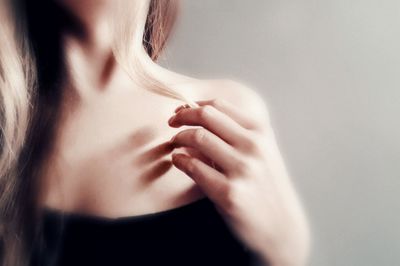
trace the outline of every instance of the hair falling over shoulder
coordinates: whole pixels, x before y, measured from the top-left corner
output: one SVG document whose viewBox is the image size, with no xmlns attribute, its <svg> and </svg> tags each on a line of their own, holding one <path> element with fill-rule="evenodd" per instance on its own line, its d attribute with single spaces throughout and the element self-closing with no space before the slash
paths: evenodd
<svg viewBox="0 0 400 266">
<path fill-rule="evenodd" d="M 55 93 L 43 93 L 47 73 L 42 72 L 40 55 L 35 49 L 32 38 L 37 36 L 28 26 L 29 11 L 27 7 L 27 0 L 0 0 L 0 139 L 0 265 L 11 266 L 29 265 L 30 255 L 40 232 L 36 217 L 37 212 L 35 175 L 46 145 L 46 138 L 51 135 L 51 127 L 55 118 L 43 107 L 44 103 L 57 102 Z M 177 99 L 184 101 L 190 105 L 196 105 L 156 78 L 147 71 L 148 59 L 156 61 L 165 45 L 176 18 L 178 7 L 178 0 L 151 0 L 142 2 L 143 6 L 133 8 L 117 8 L 112 23 L 115 35 L 113 49 L 117 62 L 124 67 L 128 74 L 134 72 L 142 77 L 139 81 L 143 88 Z M 137 49 L 144 49 L 149 58 L 135 56 Z M 134 20 L 140 16 L 145 16 L 145 26 Z"/>
</svg>

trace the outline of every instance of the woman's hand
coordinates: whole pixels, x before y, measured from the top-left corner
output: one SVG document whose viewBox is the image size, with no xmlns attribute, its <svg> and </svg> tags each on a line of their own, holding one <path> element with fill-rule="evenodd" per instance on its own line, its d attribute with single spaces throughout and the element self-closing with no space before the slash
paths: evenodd
<svg viewBox="0 0 400 266">
<path fill-rule="evenodd" d="M 261 257 L 269 265 L 304 265 L 308 256 L 309 242 L 308 226 L 303 211 L 287 173 L 275 140 L 274 134 L 268 122 L 246 115 L 246 110 L 240 109 L 228 102 L 221 100 L 197 101 L 200 107 L 192 108 L 179 107 L 175 110 L 175 114 L 168 122 L 171 127 L 190 126 L 200 126 L 193 128 L 189 128 L 179 132 L 170 141 L 174 148 L 186 147 L 198 151 L 202 156 L 187 155 L 182 153 L 172 153 L 172 162 L 176 167 L 184 172 L 195 181 L 207 196 L 213 201 L 227 223 L 244 243 Z"/>
</svg>

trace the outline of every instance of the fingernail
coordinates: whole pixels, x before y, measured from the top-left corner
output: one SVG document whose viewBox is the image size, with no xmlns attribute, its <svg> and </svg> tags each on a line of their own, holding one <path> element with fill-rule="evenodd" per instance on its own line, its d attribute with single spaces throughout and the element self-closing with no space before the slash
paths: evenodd
<svg viewBox="0 0 400 266">
<path fill-rule="evenodd" d="M 173 111 L 176 113 L 180 111 L 180 110 L 184 108 L 184 106 L 182 105 L 178 107 Z"/>
<path fill-rule="evenodd" d="M 174 112 L 176 113 L 183 109 L 189 108 L 191 107 L 187 104 L 183 104 L 185 105 L 182 105 L 176 108 Z"/>
<path fill-rule="evenodd" d="M 168 123 L 171 124 L 175 118 L 176 116 L 175 115 L 173 116 L 170 118 L 169 117 Z"/>
</svg>

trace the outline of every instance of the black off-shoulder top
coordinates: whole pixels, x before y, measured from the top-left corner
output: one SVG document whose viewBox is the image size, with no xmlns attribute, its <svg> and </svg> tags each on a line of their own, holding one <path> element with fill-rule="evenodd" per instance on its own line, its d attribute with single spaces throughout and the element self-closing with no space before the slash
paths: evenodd
<svg viewBox="0 0 400 266">
<path fill-rule="evenodd" d="M 42 241 L 36 245 L 36 249 L 32 258 L 32 266 L 72 266 L 76 265 L 111 266 L 155 265 L 188 266 L 206 265 L 213 266 L 262 266 L 256 255 L 249 250 L 232 232 L 220 215 L 211 200 L 206 197 L 185 205 L 169 210 L 141 215 L 116 218 L 108 218 L 75 213 L 65 213 L 52 209 L 43 209 Z"/>
</svg>

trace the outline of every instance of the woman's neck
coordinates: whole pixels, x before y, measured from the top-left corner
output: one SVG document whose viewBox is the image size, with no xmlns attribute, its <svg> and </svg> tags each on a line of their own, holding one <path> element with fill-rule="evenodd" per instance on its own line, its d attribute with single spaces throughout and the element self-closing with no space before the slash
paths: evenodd
<svg viewBox="0 0 400 266">
<path fill-rule="evenodd" d="M 131 49 L 130 53 L 122 53 L 123 60 L 130 62 L 136 61 L 141 63 L 140 68 L 150 75 L 167 84 L 173 85 L 193 81 L 192 79 L 168 70 L 153 62 L 144 49 L 142 42 L 142 38 L 147 17 L 149 0 L 138 1 L 124 0 L 109 1 L 103 0 L 84 0 L 80 1 L 60 0 L 62 5 L 75 21 L 71 24 L 79 30 L 66 31 L 62 38 L 64 53 L 69 74 L 68 81 L 69 89 L 73 89 L 78 98 L 96 97 L 99 91 L 105 91 L 116 80 L 121 79 L 131 81 L 135 79 L 140 80 L 141 76 L 136 77 L 137 73 L 128 70 L 129 77 L 126 69 L 117 62 L 114 52 L 122 50 L 116 43 L 122 43 Z M 179 85 L 174 88 L 179 90 Z M 116 38 L 120 40 L 115 42 Z"/>
<path fill-rule="evenodd" d="M 137 40 L 132 40 L 135 42 L 142 42 L 141 37 L 143 33 L 147 12 L 146 1 L 135 1 L 119 0 L 115 1 L 107 0 L 84 0 L 78 1 L 68 0 L 59 0 L 60 6 L 68 13 L 71 20 L 71 28 L 66 28 L 62 35 L 62 48 L 64 52 L 67 69 L 70 70 L 68 83 L 77 89 L 82 93 L 88 94 L 89 90 L 94 93 L 97 90 L 104 90 L 117 74 L 121 74 L 121 70 L 117 63 L 113 51 L 113 46 L 115 27 L 115 15 L 121 10 L 125 9 L 126 13 L 132 18 L 132 22 L 137 26 L 136 30 Z M 135 54 L 141 57 L 146 57 L 144 50 L 138 49 Z"/>
<path fill-rule="evenodd" d="M 75 28 L 79 28 L 78 30 L 72 31 L 74 36 L 82 42 L 87 49 L 96 49 L 100 46 L 105 45 L 109 42 L 110 36 L 110 32 L 107 28 L 107 22 L 112 16 L 115 9 L 114 7 L 116 2 L 122 3 L 123 0 L 112 1 L 110 0 L 58 0 L 58 3 L 63 10 L 68 14 L 72 21 L 71 25 Z"/>
</svg>

